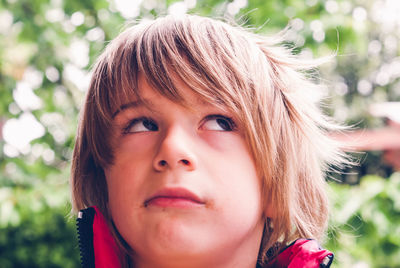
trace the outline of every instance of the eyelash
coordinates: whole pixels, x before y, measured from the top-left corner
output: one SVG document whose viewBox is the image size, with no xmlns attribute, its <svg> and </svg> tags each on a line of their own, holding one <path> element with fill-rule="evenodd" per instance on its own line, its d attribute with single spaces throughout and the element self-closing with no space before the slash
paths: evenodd
<svg viewBox="0 0 400 268">
<path fill-rule="evenodd" d="M 226 121 L 228 123 L 229 129 L 223 131 L 234 131 L 238 128 L 237 127 L 234 121 L 231 117 L 226 116 L 217 114 L 213 114 L 211 115 L 207 115 L 202 121 L 201 125 L 203 125 L 210 120 L 217 119 L 222 119 Z M 141 121 L 149 121 L 157 125 L 156 121 L 151 118 L 147 117 L 139 117 L 133 119 L 129 121 L 125 127 L 123 129 L 123 134 L 128 134 L 132 132 L 129 132 L 133 125 Z"/>
<path fill-rule="evenodd" d="M 149 121 L 155 123 L 155 120 L 151 119 L 153 118 L 145 117 L 137 117 L 139 118 L 135 118 L 129 121 L 125 127 L 123 129 L 123 134 L 127 134 L 131 133 L 129 131 L 132 127 L 135 124 L 141 121 Z"/>
<path fill-rule="evenodd" d="M 237 127 L 234 121 L 231 117 L 226 116 L 217 114 L 207 115 L 202 121 L 203 121 L 203 124 L 207 122 L 208 120 L 217 119 L 222 119 L 228 122 L 229 128 L 229 130 L 224 130 L 227 131 L 233 131 L 237 129 Z"/>
</svg>

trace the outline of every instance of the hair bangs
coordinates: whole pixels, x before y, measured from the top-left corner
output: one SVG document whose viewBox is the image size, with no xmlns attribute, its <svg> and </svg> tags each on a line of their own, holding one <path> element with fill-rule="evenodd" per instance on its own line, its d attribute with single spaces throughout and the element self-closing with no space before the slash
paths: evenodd
<svg viewBox="0 0 400 268">
<path fill-rule="evenodd" d="M 237 48 L 239 42 L 229 34 L 224 24 L 217 25 L 213 22 L 203 18 L 194 17 L 178 19 L 171 17 L 156 20 L 144 30 L 142 35 L 138 38 L 136 51 L 138 67 L 152 87 L 162 95 L 174 101 L 186 105 L 185 101 L 181 95 L 176 83 L 178 81 L 184 82 L 201 100 L 216 105 L 220 105 L 237 113 L 243 112 L 246 102 L 243 97 L 248 94 L 250 84 L 244 64 L 239 64 Z M 242 62 L 246 62 L 242 55 Z"/>
</svg>

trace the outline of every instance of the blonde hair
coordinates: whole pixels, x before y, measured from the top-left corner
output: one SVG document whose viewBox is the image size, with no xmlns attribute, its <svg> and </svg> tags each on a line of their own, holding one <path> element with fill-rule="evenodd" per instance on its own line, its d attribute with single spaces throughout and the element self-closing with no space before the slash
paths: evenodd
<svg viewBox="0 0 400 268">
<path fill-rule="evenodd" d="M 259 257 L 261 263 L 268 259 L 267 250 L 273 248 L 272 256 L 288 243 L 300 237 L 320 239 L 326 229 L 328 217 L 328 201 L 325 191 L 324 173 L 331 164 L 337 164 L 344 160 L 344 156 L 326 132 L 337 129 L 321 112 L 319 105 L 320 86 L 312 82 L 307 76 L 307 71 L 314 67 L 292 55 L 289 50 L 280 45 L 280 39 L 260 36 L 238 27 L 216 20 L 190 15 L 178 17 L 168 16 L 130 27 L 113 40 L 99 58 L 94 68 L 93 76 L 81 116 L 72 163 L 72 201 L 74 211 L 90 206 L 97 205 L 111 223 L 107 208 L 107 188 L 103 169 L 113 162 L 113 146 L 110 140 L 113 121 L 113 116 L 129 97 L 140 98 L 137 85 L 139 72 L 144 75 L 150 84 L 165 97 L 185 105 L 185 101 L 177 89 L 175 83 L 177 78 L 185 82 L 202 100 L 227 108 L 237 115 L 240 125 L 244 126 L 246 140 L 256 163 L 257 170 L 262 182 L 262 190 L 267 225 L 265 229 Z"/>
</svg>

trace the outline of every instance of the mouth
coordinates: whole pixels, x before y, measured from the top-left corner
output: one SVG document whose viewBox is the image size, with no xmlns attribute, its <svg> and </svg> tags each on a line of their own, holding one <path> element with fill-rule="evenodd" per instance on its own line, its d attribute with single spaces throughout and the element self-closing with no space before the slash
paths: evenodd
<svg viewBox="0 0 400 268">
<path fill-rule="evenodd" d="M 172 208 L 195 208 L 203 206 L 205 202 L 195 194 L 188 190 L 184 188 L 164 188 L 153 195 L 149 198 L 144 201 L 144 207 L 151 207 Z"/>
</svg>

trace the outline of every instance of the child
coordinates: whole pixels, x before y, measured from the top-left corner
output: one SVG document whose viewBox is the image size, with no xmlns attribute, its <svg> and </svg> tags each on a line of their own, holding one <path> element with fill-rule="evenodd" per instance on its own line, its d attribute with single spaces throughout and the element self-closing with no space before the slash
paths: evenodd
<svg viewBox="0 0 400 268">
<path fill-rule="evenodd" d="M 329 267 L 334 254 L 318 247 L 317 240 L 322 238 L 328 220 L 328 202 L 324 189 L 325 185 L 324 174 L 329 165 L 341 162 L 344 158 L 326 132 L 336 129 L 319 110 L 317 100 L 319 86 L 308 81 L 304 71 L 313 67 L 304 63 L 277 44 L 279 40 L 262 37 L 213 19 L 188 15 L 179 17 L 168 16 L 134 26 L 126 30 L 110 43 L 97 62 L 80 121 L 72 164 L 72 197 L 74 211 L 81 210 L 78 221 L 84 266 L 97 267 Z"/>
</svg>

